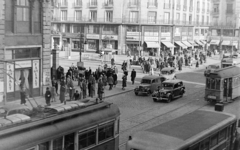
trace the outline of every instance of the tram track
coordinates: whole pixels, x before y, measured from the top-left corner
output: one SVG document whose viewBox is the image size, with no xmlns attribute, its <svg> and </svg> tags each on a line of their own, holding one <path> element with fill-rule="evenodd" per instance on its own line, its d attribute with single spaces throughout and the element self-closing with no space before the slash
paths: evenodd
<svg viewBox="0 0 240 150">
<path fill-rule="evenodd" d="M 120 131 L 120 139 L 119 150 L 122 150 L 126 144 L 129 135 L 130 135 L 140 130 L 146 129 L 151 127 L 165 122 L 181 116 L 185 114 L 190 113 L 196 110 L 200 109 L 208 104 L 203 101 L 202 102 L 202 98 L 200 99 L 201 96 L 204 95 L 204 89 L 199 90 L 201 91 L 197 91 L 192 93 L 187 96 L 190 97 L 199 97 L 200 100 L 193 100 L 187 102 L 180 106 L 170 110 L 158 115 L 151 118 L 152 119 L 147 119 L 141 122 L 131 126 L 122 131 Z M 134 120 L 134 118 L 139 117 L 145 115 L 149 112 L 153 112 L 155 108 L 156 109 L 160 107 L 158 106 L 154 107 L 152 107 L 148 110 L 131 117 L 123 120 L 121 122 L 127 121 Z"/>
</svg>

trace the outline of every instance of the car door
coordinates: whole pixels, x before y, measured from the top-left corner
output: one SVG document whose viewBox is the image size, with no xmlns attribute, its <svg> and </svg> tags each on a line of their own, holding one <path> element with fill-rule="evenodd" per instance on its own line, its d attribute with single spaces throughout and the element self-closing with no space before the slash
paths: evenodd
<svg viewBox="0 0 240 150">
<path fill-rule="evenodd" d="M 179 86 L 177 82 L 175 85 L 174 83 L 173 89 L 173 93 L 174 97 L 179 95 Z"/>
<path fill-rule="evenodd" d="M 153 79 L 151 85 L 150 89 L 152 93 L 156 88 L 156 84 L 157 86 L 156 81 L 156 79 Z"/>
</svg>

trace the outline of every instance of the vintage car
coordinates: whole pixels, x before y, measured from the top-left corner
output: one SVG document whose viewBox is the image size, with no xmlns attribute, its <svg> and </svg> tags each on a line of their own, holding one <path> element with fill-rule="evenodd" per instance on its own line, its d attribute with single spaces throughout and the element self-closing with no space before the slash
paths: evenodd
<svg viewBox="0 0 240 150">
<path fill-rule="evenodd" d="M 177 98 L 182 97 L 185 92 L 185 86 L 184 86 L 182 81 L 178 80 L 167 80 L 163 82 L 161 87 L 157 88 L 159 89 L 153 92 L 152 97 L 154 102 L 159 101 L 165 101 L 169 103 L 170 102 L 174 99 Z"/>
<path fill-rule="evenodd" d="M 204 72 L 204 76 L 208 76 L 210 73 L 215 72 L 213 71 L 220 68 L 219 65 L 210 65 L 208 66 L 207 66 L 205 71 Z"/>
<path fill-rule="evenodd" d="M 160 73 L 160 77 L 161 76 L 167 79 L 167 80 L 176 79 L 175 68 L 171 67 L 165 67 L 167 68 L 163 68 Z"/>
<path fill-rule="evenodd" d="M 137 87 L 134 89 L 135 95 L 144 94 L 150 95 L 148 94 L 150 94 L 158 88 L 158 86 L 162 86 L 161 85 L 164 80 L 167 80 L 163 77 L 151 75 L 146 75 L 148 76 L 144 76 L 141 81 L 141 84 Z"/>
</svg>

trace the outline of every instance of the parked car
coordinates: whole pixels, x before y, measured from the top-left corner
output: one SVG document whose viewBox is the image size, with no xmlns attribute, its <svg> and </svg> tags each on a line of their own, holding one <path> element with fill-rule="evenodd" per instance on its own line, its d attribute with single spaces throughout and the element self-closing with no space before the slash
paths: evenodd
<svg viewBox="0 0 240 150">
<path fill-rule="evenodd" d="M 144 94 L 150 95 L 148 94 L 150 94 L 158 88 L 158 86 L 161 86 L 162 82 L 166 80 L 164 77 L 151 75 L 146 75 L 148 76 L 144 76 L 141 80 L 141 84 L 137 87 L 134 89 L 135 95 Z"/>
<path fill-rule="evenodd" d="M 167 80 L 163 82 L 161 88 L 157 88 L 159 89 L 153 92 L 152 97 L 154 102 L 159 101 L 165 101 L 169 103 L 170 102 L 174 99 L 177 98 L 182 97 L 185 92 L 185 86 L 184 86 L 182 81 L 180 80 Z"/>
<path fill-rule="evenodd" d="M 161 76 L 167 79 L 167 80 L 176 79 L 175 68 L 171 67 L 165 67 L 167 68 L 163 68 L 160 73 L 160 77 Z"/>
<path fill-rule="evenodd" d="M 23 114 L 29 116 L 31 116 L 32 112 L 32 109 L 27 106 L 23 105 L 12 104 L 8 104 L 6 105 L 0 106 L 0 117 L 4 117 L 5 118 L 10 115 L 17 114 Z"/>
<path fill-rule="evenodd" d="M 213 71 L 220 68 L 219 65 L 210 65 L 208 66 L 207 66 L 205 71 L 204 72 L 204 76 L 208 76 L 210 73 L 215 72 Z"/>
</svg>

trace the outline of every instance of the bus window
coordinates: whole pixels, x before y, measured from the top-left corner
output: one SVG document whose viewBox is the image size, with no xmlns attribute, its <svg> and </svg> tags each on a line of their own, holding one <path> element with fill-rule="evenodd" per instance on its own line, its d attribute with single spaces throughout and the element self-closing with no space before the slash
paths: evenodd
<svg viewBox="0 0 240 150">
<path fill-rule="evenodd" d="M 49 145 L 50 145 L 49 142 L 44 142 L 46 143 L 42 143 L 38 145 L 38 150 L 50 150 Z"/>
<path fill-rule="evenodd" d="M 224 129 L 219 132 L 219 142 L 220 142 L 226 139 L 227 128 Z"/>
<path fill-rule="evenodd" d="M 62 150 L 63 148 L 63 137 L 59 137 L 61 138 L 54 139 L 53 142 L 53 150 Z"/>
<path fill-rule="evenodd" d="M 210 78 L 207 78 L 206 81 L 206 86 L 209 90 L 210 88 Z"/>
<path fill-rule="evenodd" d="M 216 89 L 219 90 L 220 90 L 221 84 L 220 85 L 221 81 L 220 79 L 216 79 Z"/>
<path fill-rule="evenodd" d="M 216 82 L 215 84 L 215 79 L 211 79 L 211 89 L 215 89 L 216 88 L 215 86 Z"/>
<path fill-rule="evenodd" d="M 95 145 L 96 143 L 96 129 L 94 130 L 87 131 L 83 133 L 79 133 L 78 138 L 79 136 L 79 150 L 83 149 L 92 145 Z"/>
<path fill-rule="evenodd" d="M 216 134 L 212 136 L 211 139 L 210 146 L 211 148 L 217 145 L 218 143 L 218 134 Z"/>
<path fill-rule="evenodd" d="M 112 123 L 110 124 L 109 124 L 99 128 L 98 135 L 99 133 L 98 137 L 100 143 L 101 142 L 108 139 L 113 137 L 114 135 L 114 124 Z"/>
<path fill-rule="evenodd" d="M 63 150 L 74 150 L 74 139 L 75 135 L 73 132 L 72 134 L 66 135 L 64 138 L 64 147 L 65 149 Z"/>
</svg>

